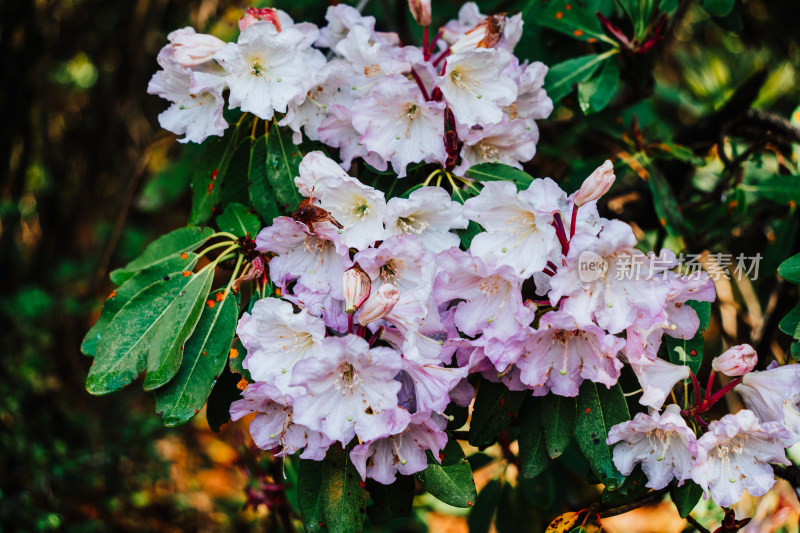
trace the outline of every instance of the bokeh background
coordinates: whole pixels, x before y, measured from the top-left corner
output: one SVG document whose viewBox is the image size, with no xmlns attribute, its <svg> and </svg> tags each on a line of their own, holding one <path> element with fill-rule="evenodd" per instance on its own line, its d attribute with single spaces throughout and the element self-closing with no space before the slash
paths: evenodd
<svg viewBox="0 0 800 533">
<path fill-rule="evenodd" d="M 0 147 L 0 468 L 0 531 L 271 531 L 273 522 L 265 506 L 247 506 L 247 493 L 269 468 L 249 443 L 245 424 L 228 424 L 219 435 L 210 430 L 202 412 L 188 426 L 163 429 L 152 398 L 133 387 L 100 399 L 85 393 L 84 382 L 90 361 L 78 352 L 83 335 L 97 317 L 104 298 L 113 288 L 106 274 L 136 256 L 150 240 L 185 223 L 189 207 L 190 166 L 172 163 L 187 155 L 171 135 L 159 130 L 157 116 L 166 103 L 146 94 L 147 81 L 157 68 L 155 57 L 170 30 L 187 25 L 232 40 L 237 20 L 249 3 L 224 0 L 13 0 L 0 3 L 0 64 L 2 68 Z M 751 75 L 762 72 L 766 80 L 757 87 L 752 106 L 789 119 L 800 101 L 797 85 L 800 64 L 796 22 L 800 17 L 796 0 L 739 0 L 731 16 L 713 20 L 694 2 L 686 2 L 680 22 L 658 52 L 648 57 L 641 80 L 634 70 L 623 98 L 648 104 L 635 112 L 644 119 L 646 136 L 674 138 L 693 129 L 704 117 L 720 109 Z M 797 297 L 773 275 L 776 263 L 798 249 L 795 208 L 776 206 L 761 219 L 751 213 L 744 230 L 719 222 L 704 238 L 724 241 L 727 249 L 762 253 L 779 238 L 760 283 L 722 286 L 708 342 L 754 342 L 762 353 L 785 360 L 789 341 L 777 331 L 776 325 Z M 583 120 L 568 103 L 542 125 L 539 153 L 528 169 L 532 174 L 577 183 L 605 157 L 619 157 L 625 145 L 593 132 L 593 121 L 612 120 L 628 126 L 631 114 L 605 115 Z M 770 495 L 741 503 L 742 511 L 756 517 L 750 531 L 796 531 L 800 507 L 792 489 L 782 481 Z M 637 223 L 644 237 L 655 222 L 649 198 L 633 168 L 623 173 L 603 208 L 607 214 Z M 686 526 L 668 501 L 604 522 L 608 531 L 682 531 Z M 520 55 L 551 64 L 577 54 L 573 42 L 528 20 L 529 30 L 520 46 Z M 384 530 L 467 531 L 465 516 L 422 496 L 415 519 Z M 399 32 L 407 43 L 418 38 L 403 0 L 372 0 L 366 11 L 379 15 L 379 28 Z M 276 3 L 297 19 L 323 24 L 326 1 L 295 0 Z M 484 12 L 534 13 L 537 0 L 479 1 Z M 497 459 L 475 473 L 478 489 L 508 466 Z M 435 0 L 435 20 L 454 16 L 460 1 Z M 722 516 L 698 509 L 697 519 L 709 523 Z M 699 252 L 713 246 L 699 238 L 690 244 Z M 792 220 L 789 231 L 765 220 Z M 534 496 L 546 507 L 548 491 Z"/>
</svg>

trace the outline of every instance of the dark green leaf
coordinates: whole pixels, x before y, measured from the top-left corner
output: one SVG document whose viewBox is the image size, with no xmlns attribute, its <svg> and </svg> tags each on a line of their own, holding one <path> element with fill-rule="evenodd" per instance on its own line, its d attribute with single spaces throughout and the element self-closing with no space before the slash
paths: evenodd
<svg viewBox="0 0 800 533">
<path fill-rule="evenodd" d="M 779 329 L 784 333 L 793 337 L 800 321 L 800 302 L 797 302 L 792 310 L 785 316 L 781 320 L 779 324 Z"/>
<path fill-rule="evenodd" d="M 605 34 L 598 19 L 594 14 L 582 8 L 571 0 L 556 0 L 543 9 L 534 22 L 574 38 L 586 41 L 604 41 L 616 47 L 618 43 Z"/>
<path fill-rule="evenodd" d="M 482 163 L 471 167 L 466 171 L 467 176 L 481 182 L 486 181 L 508 181 L 514 183 L 520 190 L 528 188 L 533 181 L 533 177 L 523 171 L 507 165 L 499 163 Z"/>
<path fill-rule="evenodd" d="M 590 78 L 603 62 L 610 58 L 612 54 L 615 50 L 601 54 L 591 54 L 577 57 L 557 64 L 550 67 L 546 79 L 545 86 L 548 95 L 555 104 L 572 91 L 573 86 L 585 80 Z"/>
<path fill-rule="evenodd" d="M 579 105 L 584 114 L 588 115 L 603 110 L 610 102 L 617 90 L 620 72 L 616 62 L 612 61 L 607 61 L 600 70 L 599 73 L 588 80 L 578 84 L 578 95 Z"/>
<path fill-rule="evenodd" d="M 703 489 L 698 485 L 691 481 L 685 481 L 682 486 L 673 488 L 670 492 L 671 499 L 676 506 L 681 518 L 686 518 L 691 512 L 697 504 L 703 494 Z"/>
<path fill-rule="evenodd" d="M 462 244 L 465 249 L 469 249 L 472 239 L 484 230 L 480 225 L 473 221 L 469 221 L 468 228 L 459 231 L 460 239 Z"/>
<path fill-rule="evenodd" d="M 182 364 L 176 376 L 166 385 L 156 390 L 156 411 L 162 414 L 165 426 L 174 426 L 183 424 L 192 418 L 204 405 L 217 379 L 224 368 L 234 335 L 238 318 L 239 304 L 239 296 L 231 290 L 221 301 L 217 302 L 217 295 L 221 298 L 226 293 L 223 289 L 210 294 L 196 327 L 184 346 Z"/>
<path fill-rule="evenodd" d="M 582 384 L 578 398 L 578 410 L 575 431 L 576 440 L 584 456 L 588 459 L 592 469 L 609 490 L 615 490 L 621 485 L 625 478 L 617 469 L 613 462 L 611 449 L 606 443 L 609 431 L 612 426 L 630 419 L 626 401 L 621 389 L 618 384 L 608 390 L 604 385 L 585 380 Z"/>
<path fill-rule="evenodd" d="M 528 393 L 527 391 L 510 391 L 503 383 L 494 383 L 484 379 L 479 383 L 470 424 L 469 437 L 469 443 L 476 447 L 481 448 L 491 445 L 502 431 L 518 416 L 521 405 Z"/>
<path fill-rule="evenodd" d="M 488 533 L 490 529 L 496 509 L 498 505 L 502 488 L 500 482 L 496 479 L 492 479 L 486 484 L 478 495 L 476 502 L 468 517 L 467 521 L 470 533 Z"/>
<path fill-rule="evenodd" d="M 249 235 L 254 238 L 261 226 L 261 224 L 257 216 L 250 212 L 246 206 L 238 203 L 230 203 L 222 214 L 218 216 L 216 220 L 220 231 L 230 232 L 237 236 L 241 237 Z"/>
<path fill-rule="evenodd" d="M 214 138 L 207 140 L 204 144 L 205 150 L 202 160 L 199 164 L 192 181 L 193 196 L 192 201 L 192 208 L 189 220 L 191 224 L 202 224 L 209 220 L 221 196 L 221 191 L 229 166 L 234 155 L 240 147 L 239 137 L 241 122 L 228 130 L 223 138 Z"/>
<path fill-rule="evenodd" d="M 300 459 L 298 478 L 298 500 L 304 527 L 308 533 L 321 531 L 324 526 L 324 519 L 322 509 L 322 495 L 321 485 L 323 465 L 323 461 L 308 460 Z"/>
<path fill-rule="evenodd" d="M 549 462 L 545 439 L 545 434 L 542 424 L 542 404 L 538 398 L 529 397 L 526 400 L 520 413 L 520 432 L 518 440 L 519 446 L 519 455 L 521 462 L 521 474 L 526 478 L 533 478 L 537 476 L 548 466 Z"/>
<path fill-rule="evenodd" d="M 799 220 L 797 214 L 797 209 L 795 207 L 790 209 L 786 217 L 774 221 L 772 227 L 775 238 L 770 240 L 764 252 L 763 257 L 759 264 L 759 275 L 770 276 L 776 272 L 779 265 L 788 258 L 792 250 L 792 245 L 795 241 L 797 233 Z"/>
<path fill-rule="evenodd" d="M 459 406 L 454 403 L 450 403 L 447 407 L 444 414 L 448 417 L 452 417 L 452 419 L 448 421 L 447 429 L 452 430 L 458 430 L 466 424 L 468 417 L 468 407 L 463 407 Z"/>
<path fill-rule="evenodd" d="M 777 175 L 755 184 L 745 184 L 738 186 L 743 190 L 750 192 L 760 197 L 768 199 L 781 204 L 800 203 L 800 176 L 787 176 Z"/>
<path fill-rule="evenodd" d="M 361 485 L 361 478 L 349 458 L 349 451 L 334 444 L 329 449 L 323 462 L 320 482 L 321 504 L 323 519 L 330 532 L 337 533 L 349 533 L 361 531 L 363 526 L 366 506 L 366 494 Z"/>
<path fill-rule="evenodd" d="M 413 476 L 398 475 L 396 481 L 390 485 L 384 485 L 371 479 L 367 479 L 367 489 L 373 502 L 367 509 L 367 513 L 371 521 L 375 524 L 380 524 L 386 521 L 411 515 L 415 489 L 415 484 Z"/>
<path fill-rule="evenodd" d="M 240 340 L 241 339 L 236 338 L 233 343 L 229 360 L 229 364 L 231 371 L 236 373 L 250 382 L 253 382 L 249 370 L 243 368 L 243 363 L 246 356 L 246 350 Z"/>
<path fill-rule="evenodd" d="M 797 254 L 782 262 L 778 268 L 778 274 L 786 280 L 795 284 L 800 284 L 800 254 Z"/>
<path fill-rule="evenodd" d="M 206 409 L 206 416 L 209 426 L 213 431 L 218 432 L 223 424 L 227 423 L 230 419 L 230 407 L 231 403 L 241 398 L 241 392 L 238 387 L 240 376 L 232 372 L 228 368 L 224 368 L 222 373 L 216 383 L 208 398 Z"/>
<path fill-rule="evenodd" d="M 649 166 L 650 176 L 648 181 L 653 199 L 654 207 L 660 222 L 670 235 L 679 236 L 682 234 L 683 224 L 683 219 L 680 213 L 679 205 L 670 185 L 652 166 Z"/>
<path fill-rule="evenodd" d="M 160 237 L 147 246 L 143 253 L 124 267 L 111 272 L 110 277 L 113 283 L 120 285 L 141 270 L 175 258 L 183 253 L 195 250 L 208 240 L 214 232 L 211 228 L 205 227 L 188 226 L 180 228 Z"/>
<path fill-rule="evenodd" d="M 164 384 L 172 378 L 180 367 L 182 346 L 193 330 L 199 318 L 213 278 L 214 269 L 209 268 L 199 273 L 185 276 L 181 273 L 170 276 L 167 280 L 153 283 L 134 297 L 114 316 L 98 344 L 96 356 L 88 375 L 86 387 L 91 394 L 102 395 L 115 391 L 130 383 L 143 371 L 147 371 L 144 384 L 145 390 L 152 390 Z"/>
<path fill-rule="evenodd" d="M 439 500 L 452 506 L 465 508 L 473 506 L 477 496 L 474 482 L 469 464 L 464 457 L 463 451 L 458 452 L 454 450 L 453 454 L 448 454 L 450 460 L 454 459 L 453 455 L 456 454 L 457 460 L 454 464 L 444 465 L 437 462 L 429 452 L 428 457 L 428 468 L 416 474 L 418 480 L 426 490 Z"/>
<path fill-rule="evenodd" d="M 620 507 L 636 500 L 650 490 L 646 485 L 647 479 L 641 468 L 637 466 L 625 480 L 617 490 L 613 491 L 606 489 L 602 492 L 601 499 L 602 503 L 608 507 Z"/>
<path fill-rule="evenodd" d="M 726 17 L 731 11 L 735 4 L 735 0 L 702 0 L 700 4 L 710 15 L 717 17 Z"/>
<path fill-rule="evenodd" d="M 130 300 L 150 285 L 172 274 L 192 270 L 197 261 L 197 254 L 187 252 L 186 257 L 175 255 L 164 261 L 142 270 L 126 281 L 119 287 L 106 299 L 100 316 L 97 321 L 87 333 L 81 346 L 82 353 L 89 356 L 94 356 L 97 344 L 106 328 L 118 311 Z"/>
<path fill-rule="evenodd" d="M 268 136 L 266 151 L 266 167 L 268 180 L 283 213 L 287 214 L 293 212 L 298 206 L 302 199 L 294 183 L 294 178 L 299 175 L 299 164 L 303 157 L 299 147 L 292 143 L 290 135 L 273 123 Z"/>
<path fill-rule="evenodd" d="M 711 302 L 699 302 L 690 300 L 686 303 L 695 310 L 698 316 L 700 323 L 698 330 L 693 338 L 689 339 L 677 339 L 670 336 L 664 336 L 664 345 L 669 355 L 670 361 L 674 364 L 679 364 L 689 366 L 690 370 L 696 374 L 698 372 L 703 360 L 704 346 L 704 339 L 703 334 L 708 328 L 710 323 L 711 309 Z"/>
<path fill-rule="evenodd" d="M 572 438 L 577 414 L 577 407 L 575 398 L 559 396 L 551 393 L 541 398 L 541 419 L 548 456 L 554 459 L 560 456 L 564 451 Z"/>
<path fill-rule="evenodd" d="M 254 140 L 252 137 L 248 136 L 238 142 L 238 145 L 234 153 L 225 176 L 224 184 L 220 188 L 220 195 L 218 203 L 214 213 L 222 212 L 229 203 L 240 203 L 246 205 L 250 204 L 248 175 L 249 171 L 251 151 Z"/>
<path fill-rule="evenodd" d="M 274 218 L 278 217 L 283 213 L 277 202 L 273 189 L 268 178 L 266 163 L 267 149 L 267 138 L 263 135 L 253 143 L 250 155 L 250 163 L 248 176 L 249 186 L 249 195 L 253 206 L 256 210 L 263 221 L 267 224 L 271 224 Z"/>
</svg>

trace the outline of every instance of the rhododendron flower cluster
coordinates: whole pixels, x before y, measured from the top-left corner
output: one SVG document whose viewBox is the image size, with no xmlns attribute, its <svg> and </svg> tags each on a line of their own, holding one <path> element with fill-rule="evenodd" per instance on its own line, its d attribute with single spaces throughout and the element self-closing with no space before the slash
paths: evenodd
<svg viewBox="0 0 800 533">
<path fill-rule="evenodd" d="M 340 164 L 347 170 L 358 156 L 378 170 L 391 169 L 403 178 L 410 163 L 436 163 L 461 172 L 480 162 L 500 162 L 519 167 L 534 156 L 538 139 L 536 120 L 548 117 L 554 106 L 542 87 L 548 67 L 538 62 L 521 62 L 512 52 L 522 34 L 522 15 L 486 17 L 473 2 L 461 7 L 458 19 L 449 22 L 423 47 L 403 45 L 396 34 L 376 31 L 374 17 L 362 15 L 346 3 L 328 7 L 325 17 L 328 24 L 320 29 L 309 23 L 295 23 L 285 12 L 274 9 L 250 9 L 240 22 L 241 32 L 236 42 L 227 43 L 189 28 L 174 31 L 159 55 L 161 70 L 153 76 L 148 91 L 174 103 L 158 118 L 163 128 L 184 136 L 183 142 L 201 142 L 209 136 L 222 135 L 228 125 L 222 116 L 227 90 L 229 107 L 241 109 L 267 121 L 278 115 L 279 124 L 293 129 L 296 144 L 304 137 L 339 149 Z M 420 16 L 430 23 L 430 5 L 426 16 L 418 9 Z"/>
</svg>

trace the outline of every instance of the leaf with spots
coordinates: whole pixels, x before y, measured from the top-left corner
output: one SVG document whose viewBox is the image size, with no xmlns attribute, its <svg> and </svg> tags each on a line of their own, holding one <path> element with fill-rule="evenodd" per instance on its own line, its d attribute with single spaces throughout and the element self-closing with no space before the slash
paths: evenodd
<svg viewBox="0 0 800 533">
<path fill-rule="evenodd" d="M 596 75 L 585 81 L 578 84 L 578 97 L 579 105 L 584 114 L 587 115 L 601 111 L 609 104 L 617 90 L 619 84 L 620 72 L 616 62 L 612 61 L 607 61 Z"/>
<path fill-rule="evenodd" d="M 238 337 L 234 341 L 229 353 L 229 366 L 232 372 L 234 372 L 238 374 L 249 382 L 253 382 L 249 371 L 242 366 L 247 353 L 245 348 Z"/>
<path fill-rule="evenodd" d="M 351 533 L 361 531 L 363 527 L 366 507 L 366 494 L 359 474 L 349 458 L 349 449 L 344 449 L 337 445 L 332 445 L 322 463 L 322 469 L 319 487 L 321 494 L 321 505 L 323 520 L 331 533 Z"/>
<path fill-rule="evenodd" d="M 446 458 L 441 464 L 436 461 L 432 455 L 428 452 L 428 468 L 416 474 L 416 478 L 427 491 L 441 501 L 449 505 L 463 508 L 472 507 L 477 498 L 477 494 L 470 466 L 465 457 L 462 448 L 456 443 L 452 447 L 449 442 L 445 449 L 447 454 Z"/>
<path fill-rule="evenodd" d="M 615 425 L 630 419 L 626 401 L 621 389 L 618 384 L 608 390 L 604 385 L 585 380 L 581 386 L 577 402 L 577 417 L 575 427 L 575 437 L 581 451 L 588 460 L 593 471 L 609 490 L 617 490 L 626 478 L 617 469 L 612 460 L 612 450 L 606 442 L 609 430 Z"/>
<path fill-rule="evenodd" d="M 478 387 L 469 432 L 469 443 L 474 446 L 480 448 L 486 447 L 492 444 L 500 433 L 519 415 L 520 408 L 525 398 L 529 393 L 525 391 L 510 391 L 503 383 L 494 383 L 482 378 Z"/>
<path fill-rule="evenodd" d="M 520 412 L 520 431 L 518 439 L 519 447 L 519 456 L 521 463 L 521 472 L 524 478 L 534 478 L 547 468 L 549 461 L 546 445 L 545 433 L 542 423 L 543 413 L 543 405 L 540 399 L 529 396 L 525 401 Z"/>
<path fill-rule="evenodd" d="M 301 516 L 305 530 L 309 533 L 315 533 L 321 531 L 324 527 L 324 519 L 322 509 L 322 504 L 323 494 L 321 490 L 321 483 L 323 467 L 323 461 L 299 459 L 299 466 L 297 492 L 298 500 Z"/>
<path fill-rule="evenodd" d="M 571 530 L 577 523 L 580 518 L 580 512 L 567 512 L 555 518 L 548 526 L 545 533 L 565 533 Z"/>
<path fill-rule="evenodd" d="M 572 438 L 576 420 L 577 410 L 575 398 L 559 396 L 551 393 L 541 398 L 541 419 L 544 432 L 544 438 L 548 456 L 553 459 L 559 457 L 564 451 Z"/>
<path fill-rule="evenodd" d="M 113 318 L 126 303 L 153 283 L 180 272 L 192 270 L 197 261 L 197 255 L 191 252 L 170 256 L 167 260 L 153 265 L 142 270 L 126 281 L 109 295 L 103 305 L 101 314 L 97 321 L 87 333 L 81 345 L 81 352 L 88 356 L 94 356 L 98 342 L 102 337 L 103 333 Z"/>
<path fill-rule="evenodd" d="M 470 533 L 489 533 L 497 507 L 500 502 L 502 487 L 498 479 L 492 479 L 484 486 L 478 495 L 475 505 L 468 517 L 467 521 Z"/>
<path fill-rule="evenodd" d="M 263 136 L 255 140 L 251 148 L 248 175 L 250 201 L 253 207 L 265 224 L 271 224 L 273 219 L 284 213 L 279 206 L 276 197 L 269 179 L 266 165 L 267 149 L 267 138 Z"/>
<path fill-rule="evenodd" d="M 180 369 L 174 378 L 164 386 L 156 390 L 156 411 L 161 413 L 165 426 L 176 426 L 187 422 L 203 407 L 227 360 L 237 323 L 239 307 L 239 295 L 229 290 L 226 297 L 223 289 L 210 294 L 194 331 L 184 345 L 183 356 Z"/>
<path fill-rule="evenodd" d="M 697 374 L 703 361 L 704 345 L 704 339 L 703 335 L 710 325 L 711 307 L 711 302 L 699 302 L 690 300 L 683 305 L 688 305 L 696 311 L 700 322 L 697 332 L 691 339 L 678 339 L 665 335 L 664 338 L 664 344 L 669 356 L 670 361 L 674 364 L 687 365 L 693 373 Z"/>
<path fill-rule="evenodd" d="M 183 345 L 194 329 L 211 286 L 214 269 L 208 268 L 196 274 L 189 272 L 174 274 L 164 280 L 151 284 L 128 302 L 112 319 L 98 344 L 95 358 L 87 378 L 86 389 L 93 395 L 103 395 L 113 392 L 129 384 L 146 370 L 144 385 L 145 390 L 152 390 L 167 383 L 177 372 L 180 366 Z"/>
<path fill-rule="evenodd" d="M 577 39 L 592 42 L 603 41 L 616 47 L 618 43 L 605 34 L 599 20 L 593 13 L 582 8 L 572 0 L 557 0 L 548 4 L 540 13 L 534 22 L 538 24 Z"/>
<path fill-rule="evenodd" d="M 120 285 L 140 271 L 178 257 L 185 253 L 195 250 L 205 243 L 214 233 L 212 229 L 207 227 L 188 226 L 177 229 L 160 237 L 148 245 L 142 254 L 122 268 L 111 271 L 110 280 L 117 285 Z"/>
<path fill-rule="evenodd" d="M 294 178 L 299 175 L 299 164 L 303 157 L 299 147 L 291 143 L 291 136 L 273 123 L 271 127 L 267 138 L 266 153 L 266 165 L 267 179 L 274 193 L 283 214 L 288 214 L 294 211 L 303 199 L 294 183 Z"/>
<path fill-rule="evenodd" d="M 251 212 L 249 208 L 242 204 L 238 203 L 230 203 L 222 214 L 218 216 L 216 220 L 220 231 L 230 232 L 239 237 L 248 236 L 255 237 L 261 226 L 259 219 L 256 215 Z"/>
</svg>

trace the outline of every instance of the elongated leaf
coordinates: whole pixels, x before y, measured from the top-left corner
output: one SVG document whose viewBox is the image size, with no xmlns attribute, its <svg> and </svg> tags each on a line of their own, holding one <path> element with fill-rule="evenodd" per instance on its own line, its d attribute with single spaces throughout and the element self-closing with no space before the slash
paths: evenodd
<svg viewBox="0 0 800 533">
<path fill-rule="evenodd" d="M 502 431 L 518 416 L 521 405 L 528 393 L 524 391 L 510 391 L 503 383 L 494 383 L 487 380 L 481 380 L 476 397 L 469 432 L 469 444 L 481 448 L 491 445 Z"/>
<path fill-rule="evenodd" d="M 723 17 L 729 15 L 735 4 L 735 0 L 703 0 L 700 4 L 710 15 L 717 17 Z"/>
<path fill-rule="evenodd" d="M 740 189 L 750 192 L 760 197 L 768 199 L 781 204 L 800 203 L 800 176 L 785 176 L 777 175 L 755 184 L 744 184 L 739 186 Z"/>
<path fill-rule="evenodd" d="M 680 213 L 679 204 L 669 183 L 653 167 L 649 167 L 650 173 L 650 179 L 648 180 L 653 200 L 655 210 L 660 222 L 670 235 L 680 236 L 684 225 L 683 218 Z"/>
<path fill-rule="evenodd" d="M 492 524 L 495 512 L 499 502 L 502 488 L 498 480 L 492 479 L 486 484 L 478 495 L 475 504 L 468 517 L 467 521 L 470 533 L 488 533 Z"/>
<path fill-rule="evenodd" d="M 367 489 L 373 502 L 367 509 L 367 513 L 371 521 L 375 524 L 380 524 L 389 520 L 409 516 L 412 510 L 415 488 L 414 476 L 398 475 L 395 482 L 390 485 L 384 485 L 373 480 L 367 480 Z"/>
<path fill-rule="evenodd" d="M 241 122 L 228 130 L 223 138 L 215 138 L 207 140 L 204 144 L 205 148 L 203 159 L 198 166 L 191 184 L 193 189 L 191 214 L 189 219 L 191 224 L 198 224 L 205 223 L 212 215 L 216 206 L 220 199 L 222 186 L 225 180 L 231 160 L 239 147 L 239 141 Z"/>
<path fill-rule="evenodd" d="M 542 426 L 542 404 L 539 398 L 528 397 L 525 402 L 520 413 L 519 455 L 521 462 L 521 472 L 524 478 L 533 478 L 537 476 L 548 466 L 549 462 L 545 439 L 545 432 Z"/>
<path fill-rule="evenodd" d="M 268 178 L 266 163 L 267 151 L 267 138 L 264 135 L 255 141 L 252 146 L 250 156 L 250 163 L 248 175 L 249 189 L 249 194 L 252 205 L 263 221 L 267 224 L 271 224 L 274 218 L 278 217 L 283 213 L 277 202 L 273 189 Z"/>
<path fill-rule="evenodd" d="M 463 508 L 472 507 L 477 497 L 476 490 L 470 466 L 459 446 L 457 452 L 455 447 L 450 447 L 453 451 L 448 454 L 448 461 L 456 460 L 451 464 L 445 464 L 444 460 L 441 465 L 428 452 L 428 468 L 416 474 L 416 478 L 428 492 L 441 501 L 450 505 Z"/>
<path fill-rule="evenodd" d="M 294 183 L 294 178 L 299 175 L 299 164 L 303 157 L 299 147 L 293 144 L 288 134 L 283 132 L 277 125 L 273 124 L 268 135 L 266 150 L 266 161 L 267 177 L 283 214 L 291 213 L 297 208 L 302 199 Z"/>
<path fill-rule="evenodd" d="M 350 533 L 362 530 L 366 507 L 366 494 L 361 485 L 361 478 L 349 458 L 349 451 L 333 444 L 329 450 L 323 462 L 320 484 L 322 514 L 328 530 L 333 533 Z"/>
<path fill-rule="evenodd" d="M 238 320 L 239 296 L 230 290 L 226 297 L 223 289 L 210 294 L 203 308 L 202 313 L 194 331 L 185 344 L 181 366 L 174 379 L 156 391 L 156 411 L 162 414 L 165 426 L 176 426 L 184 423 L 193 418 L 206 402 L 217 379 L 224 368 Z"/>
<path fill-rule="evenodd" d="M 610 102 L 617 90 L 619 83 L 620 71 L 615 61 L 607 61 L 602 67 L 597 74 L 588 80 L 578 84 L 578 95 L 579 105 L 584 114 L 588 115 L 603 110 Z"/>
<path fill-rule="evenodd" d="M 100 316 L 97 321 L 87 333 L 81 345 L 81 350 L 85 355 L 94 356 L 97 344 L 108 325 L 116 314 L 124 305 L 148 286 L 172 274 L 191 270 L 197 262 L 197 255 L 193 253 L 184 253 L 176 256 L 171 256 L 166 260 L 140 271 L 111 293 L 105 302 Z"/>
<path fill-rule="evenodd" d="M 795 284 L 800 284 L 800 254 L 797 254 L 787 259 L 778 266 L 778 274 L 786 280 Z"/>
<path fill-rule="evenodd" d="M 689 339 L 678 339 L 668 336 L 664 336 L 664 344 L 669 355 L 670 361 L 675 364 L 680 364 L 689 366 L 690 370 L 696 374 L 702 364 L 704 349 L 704 339 L 703 334 L 708 328 L 710 323 L 711 309 L 711 302 L 706 302 L 688 301 L 687 304 L 694 309 L 698 316 L 700 322 L 698 330 L 693 338 Z"/>
<path fill-rule="evenodd" d="M 549 70 L 546 79 L 545 86 L 548 95 L 555 104 L 572 91 L 573 86 L 591 77 L 604 61 L 610 58 L 614 50 L 601 54 L 592 54 L 581 56 L 553 65 Z"/>
<path fill-rule="evenodd" d="M 575 398 L 564 397 L 553 394 L 549 394 L 541 398 L 541 420 L 544 431 L 544 438 L 548 456 L 553 459 L 557 458 L 563 453 L 573 436 L 577 413 L 577 407 Z"/>
<path fill-rule="evenodd" d="M 578 410 L 575 431 L 576 440 L 584 456 L 588 459 L 592 469 L 609 490 L 615 490 L 621 485 L 625 478 L 617 469 L 613 462 L 611 449 L 606 443 L 609 431 L 612 426 L 630 419 L 626 401 L 618 384 L 608 390 L 604 385 L 585 380 L 581 387 L 578 398 Z"/>
<path fill-rule="evenodd" d="M 323 461 L 306 460 L 300 459 L 298 478 L 298 501 L 302 517 L 303 524 L 307 532 L 314 533 L 322 530 L 325 524 L 322 509 L 323 494 L 321 488 L 321 484 L 323 465 Z"/>
<path fill-rule="evenodd" d="M 231 203 L 226 207 L 224 212 L 216 219 L 219 229 L 241 237 L 249 235 L 254 238 L 261 226 L 261 224 L 257 216 L 249 211 L 246 206 L 238 203 Z"/>
<path fill-rule="evenodd" d="M 466 171 L 467 176 L 478 181 L 509 181 L 515 183 L 519 189 L 527 189 L 533 181 L 533 177 L 523 171 L 507 165 L 499 163 L 483 163 L 471 167 Z"/>
<path fill-rule="evenodd" d="M 580 518 L 580 512 L 567 512 L 555 518 L 548 526 L 545 533 L 567 533 L 573 528 Z"/>
<path fill-rule="evenodd" d="M 141 270 L 178 257 L 183 253 L 192 251 L 200 247 L 214 233 L 211 228 L 190 226 L 180 228 L 160 237 L 147 246 L 143 253 L 124 267 L 111 272 L 110 277 L 113 283 L 120 285 Z"/>
<path fill-rule="evenodd" d="M 698 503 L 703 493 L 703 489 L 698 485 L 691 481 L 686 481 L 682 486 L 673 488 L 670 492 L 670 496 L 678 511 L 681 518 L 686 518 Z"/>
<path fill-rule="evenodd" d="M 779 324 L 779 329 L 785 334 L 793 336 L 800 322 L 800 302 L 798 302 L 792 310 L 785 316 L 781 320 Z"/>
<path fill-rule="evenodd" d="M 175 274 L 162 281 L 152 284 L 129 301 L 112 319 L 98 345 L 95 359 L 87 379 L 87 390 L 94 395 L 108 394 L 125 386 L 146 370 L 145 389 L 151 390 L 167 382 L 178 370 L 181 360 L 180 348 L 191 333 L 198 319 L 213 277 L 213 269 L 207 269 L 200 274 L 184 273 Z"/>
<path fill-rule="evenodd" d="M 207 402 L 206 411 L 206 416 L 208 424 L 213 431 L 219 432 L 221 427 L 230 420 L 230 405 L 235 401 L 241 398 L 241 392 L 238 385 L 242 377 L 235 373 L 231 372 L 229 368 L 225 368 L 220 376 L 216 381 Z"/>
<path fill-rule="evenodd" d="M 535 20 L 536 23 L 577 39 L 591 42 L 598 41 L 603 41 L 615 46 L 619 44 L 605 34 L 598 19 L 594 14 L 582 8 L 571 0 L 558 0 L 549 4 L 539 15 Z"/>
<path fill-rule="evenodd" d="M 234 341 L 229 354 L 229 367 L 231 371 L 238 374 L 243 378 L 250 382 L 253 382 L 249 371 L 242 366 L 247 352 L 240 340 L 237 337 Z M 252 303 L 255 298 L 251 298 L 251 305 Z"/>
</svg>

